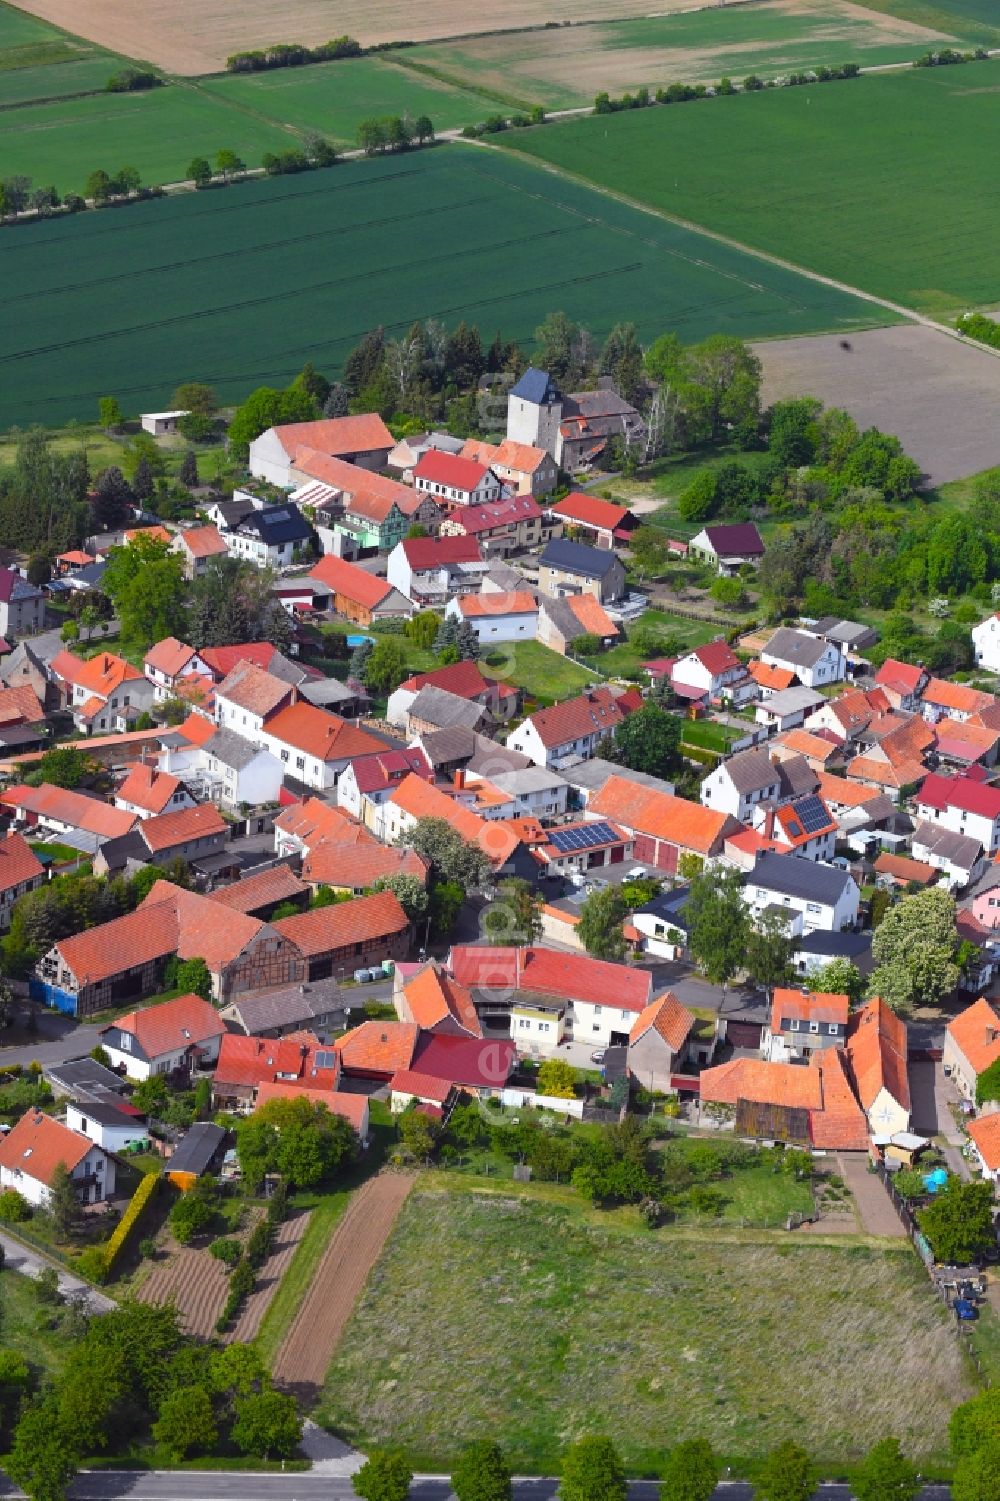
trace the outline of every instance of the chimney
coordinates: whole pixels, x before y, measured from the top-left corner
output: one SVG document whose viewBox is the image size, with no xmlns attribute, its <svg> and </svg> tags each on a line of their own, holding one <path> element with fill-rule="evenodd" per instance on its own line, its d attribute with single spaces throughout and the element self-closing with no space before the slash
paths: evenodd
<svg viewBox="0 0 1000 1501">
<path fill-rule="evenodd" d="M 466 782 L 466 774 L 464 769 L 456 768 L 453 774 L 453 782 L 456 790 L 464 790 Z"/>
<path fill-rule="evenodd" d="M 762 837 L 769 841 L 773 836 L 775 813 L 773 807 L 768 807 L 765 813 L 765 817 L 762 832 Z"/>
</svg>

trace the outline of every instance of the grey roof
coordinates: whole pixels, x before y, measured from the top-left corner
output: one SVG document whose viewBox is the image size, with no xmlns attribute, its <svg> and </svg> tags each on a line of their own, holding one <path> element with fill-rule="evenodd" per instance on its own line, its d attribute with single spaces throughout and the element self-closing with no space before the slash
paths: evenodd
<svg viewBox="0 0 1000 1501">
<path fill-rule="evenodd" d="M 667 921 L 686 931 L 687 923 L 684 917 L 683 910 L 691 893 L 688 887 L 679 887 L 671 890 L 662 891 L 645 904 L 636 909 L 637 914 L 652 915 L 662 920 Z"/>
<path fill-rule="evenodd" d="M 562 538 L 553 538 L 547 544 L 540 557 L 540 564 L 583 577 L 604 578 L 618 562 L 615 552 L 610 549 L 600 549 Z"/>
<path fill-rule="evenodd" d="M 230 728 L 220 728 L 204 743 L 203 750 L 214 757 L 224 765 L 237 770 L 242 770 L 253 762 L 261 753 L 261 747 L 246 739 Z"/>
<path fill-rule="evenodd" d="M 779 627 L 769 638 L 762 655 L 777 658 L 793 667 L 811 668 L 822 658 L 827 649 L 827 643 L 806 632 L 788 627 Z"/>
<path fill-rule="evenodd" d="M 512 795 L 523 795 L 533 792 L 542 792 L 567 785 L 565 778 L 554 772 L 534 765 L 525 768 L 489 774 L 489 781 L 499 789 Z"/>
<path fill-rule="evenodd" d="M 73 1101 L 86 1115 L 101 1124 L 111 1126 L 128 1125 L 135 1129 L 136 1135 L 145 1134 L 144 1117 L 136 1116 L 132 1111 L 122 1108 L 122 1102 L 117 1095 L 110 1093 L 103 1095 L 99 1093 L 91 1095 L 86 1090 L 82 1094 L 73 1096 Z"/>
<path fill-rule="evenodd" d="M 222 1146 L 226 1135 L 225 1129 L 210 1122 L 195 1122 L 182 1137 L 175 1151 L 166 1164 L 168 1172 L 188 1172 L 200 1176 L 209 1168 L 213 1159 Z"/>
<path fill-rule="evenodd" d="M 320 680 L 304 679 L 300 686 L 300 695 L 316 707 L 328 707 L 346 703 L 355 704 L 359 698 L 359 693 L 335 678 L 330 677 Z"/>
<path fill-rule="evenodd" d="M 240 532 L 256 534 L 267 546 L 304 541 L 311 537 L 312 527 L 295 505 L 278 505 L 256 510 L 242 519 L 237 528 Z"/>
<path fill-rule="evenodd" d="M 795 952 L 833 958 L 844 958 L 855 961 L 869 952 L 871 944 L 871 933 L 814 931 L 793 941 Z"/>
<path fill-rule="evenodd" d="M 125 1081 L 117 1074 L 90 1057 L 83 1057 L 43 1066 L 44 1077 L 58 1089 L 77 1098 L 83 1098 L 88 1091 L 100 1090 L 121 1093 L 125 1088 Z"/>
<path fill-rule="evenodd" d="M 488 712 L 484 706 L 431 684 L 425 684 L 419 691 L 407 710 L 409 718 L 428 722 L 440 728 L 462 726 L 471 730 L 481 725 L 488 716 Z"/>
<path fill-rule="evenodd" d="M 559 393 L 557 388 L 548 373 L 530 366 L 511 389 L 510 394 L 531 403 L 540 405 L 558 399 Z"/>
<path fill-rule="evenodd" d="M 763 791 L 776 785 L 780 788 L 781 778 L 779 767 L 772 761 L 765 750 L 758 748 L 751 748 L 731 756 L 723 765 L 737 791 L 741 794 Z"/>
<path fill-rule="evenodd" d="M 269 1031 L 295 1027 L 346 1009 L 347 998 L 333 977 L 307 984 L 289 986 L 275 991 L 242 996 L 228 1008 L 237 1016 L 239 1023 L 249 1035 L 260 1035 Z"/>
<path fill-rule="evenodd" d="M 779 691 L 758 702 L 759 707 L 782 718 L 797 712 L 806 712 L 824 702 L 823 695 L 812 689 L 796 685 Z"/>
<path fill-rule="evenodd" d="M 68 576 L 67 583 L 71 587 L 82 585 L 88 588 L 97 588 L 101 584 L 107 565 L 106 561 L 92 563 L 77 570 Z"/>
<path fill-rule="evenodd" d="M 744 884 L 758 886 L 772 892 L 831 905 L 838 901 L 852 879 L 849 873 L 837 867 L 785 854 L 766 852 L 759 855 L 753 871 L 745 877 Z"/>
<path fill-rule="evenodd" d="M 467 727 L 461 725 L 429 731 L 421 731 L 418 737 L 420 747 L 433 767 L 460 761 L 468 762 L 477 750 L 477 743 L 483 738 Z"/>
<path fill-rule="evenodd" d="M 913 835 L 912 845 L 915 851 L 918 846 L 966 870 L 971 870 L 984 853 L 981 842 L 967 835 L 955 832 L 929 821 L 921 821 L 917 826 Z"/>
<path fill-rule="evenodd" d="M 518 569 L 500 560 L 494 560 L 483 576 L 483 582 L 488 581 L 495 584 L 501 592 L 512 592 L 520 590 L 536 593 L 533 587 Z"/>
<path fill-rule="evenodd" d="M 811 633 L 835 643 L 843 648 L 859 650 L 874 644 L 878 639 L 878 631 L 859 622 L 850 621 L 833 615 L 821 617 L 808 628 Z"/>
<path fill-rule="evenodd" d="M 672 795 L 674 791 L 674 784 L 666 780 L 622 766 L 599 757 L 591 757 L 578 763 L 560 766 L 560 774 L 570 785 L 596 795 L 611 776 Z"/>
<path fill-rule="evenodd" d="M 780 796 L 782 800 L 790 800 L 807 794 L 816 792 L 819 786 L 819 778 L 804 756 L 797 755 L 779 762 L 777 767 L 780 785 Z"/>
<path fill-rule="evenodd" d="M 565 599 L 545 596 L 539 601 L 541 608 L 566 642 L 572 642 L 582 635 L 589 634 L 587 628 L 577 617 Z"/>
<path fill-rule="evenodd" d="M 285 656 L 280 651 L 276 651 L 268 665 L 267 672 L 272 676 L 296 686 L 300 685 L 305 679 L 306 675 L 302 667 Z"/>
<path fill-rule="evenodd" d="M 491 779 L 498 775 L 522 770 L 534 765 L 529 758 L 513 748 L 506 747 L 483 736 L 477 734 L 473 736 L 474 750 L 468 762 L 468 770 Z M 441 735 L 455 733 L 450 731 L 435 732 Z M 430 740 L 433 736 L 427 736 L 424 743 Z"/>
<path fill-rule="evenodd" d="M 252 501 L 234 498 L 227 501 L 216 502 L 210 509 L 214 510 L 218 516 L 223 529 L 231 529 L 236 526 L 256 509 Z"/>
<path fill-rule="evenodd" d="M 564 404 L 564 416 L 580 415 L 592 421 L 601 418 L 638 415 L 636 409 L 610 386 L 605 386 L 595 390 L 568 394 Z"/>
<path fill-rule="evenodd" d="M 20 674 L 21 668 L 25 663 L 44 676 L 47 676 L 47 667 L 44 658 L 26 641 L 20 641 L 9 656 L 0 664 L 0 680 L 7 683 Z"/>
</svg>

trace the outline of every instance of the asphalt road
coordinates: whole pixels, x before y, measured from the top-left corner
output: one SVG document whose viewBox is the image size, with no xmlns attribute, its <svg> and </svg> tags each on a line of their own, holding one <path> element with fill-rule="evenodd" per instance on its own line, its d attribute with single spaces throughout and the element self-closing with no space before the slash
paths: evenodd
<svg viewBox="0 0 1000 1501">
<path fill-rule="evenodd" d="M 190 1472 L 90 1472 L 79 1476 L 71 1488 L 72 1501 L 356 1501 L 349 1478 L 312 1475 L 302 1472 L 290 1473 Z M 554 1479 L 519 1479 L 515 1481 L 515 1501 L 552 1501 L 559 1483 Z M 410 1488 L 411 1501 L 448 1501 L 451 1486 L 446 1478 L 418 1477 Z M 744 1482 L 723 1482 L 716 1491 L 717 1501 L 752 1501 L 752 1487 Z M 631 1482 L 628 1501 L 660 1501 L 659 1486 L 652 1481 Z M 823 1484 L 815 1494 L 820 1501 L 852 1501 L 850 1489 L 842 1484 Z M 919 1501 L 950 1501 L 949 1487 L 931 1484 L 923 1489 Z M 5 1480 L 0 1481 L 1 1496 L 15 1497 L 21 1494 Z"/>
</svg>

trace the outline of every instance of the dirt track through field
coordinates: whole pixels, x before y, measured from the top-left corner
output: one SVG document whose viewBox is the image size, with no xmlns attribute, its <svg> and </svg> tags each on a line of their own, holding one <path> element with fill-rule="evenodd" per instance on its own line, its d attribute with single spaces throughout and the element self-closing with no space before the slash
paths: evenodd
<svg viewBox="0 0 1000 1501">
<path fill-rule="evenodd" d="M 258 1273 L 255 1288 L 247 1299 L 233 1328 L 225 1337 L 225 1342 L 247 1342 L 255 1338 L 282 1278 L 305 1232 L 310 1216 L 308 1212 L 301 1212 L 291 1216 L 279 1226 L 273 1250 Z"/>
<path fill-rule="evenodd" d="M 314 1400 L 322 1386 L 334 1352 L 358 1298 L 390 1234 L 414 1182 L 414 1174 L 384 1173 L 368 1181 L 356 1194 L 328 1244 L 307 1293 L 277 1355 L 273 1369 L 274 1380 L 306 1403 Z"/>
</svg>

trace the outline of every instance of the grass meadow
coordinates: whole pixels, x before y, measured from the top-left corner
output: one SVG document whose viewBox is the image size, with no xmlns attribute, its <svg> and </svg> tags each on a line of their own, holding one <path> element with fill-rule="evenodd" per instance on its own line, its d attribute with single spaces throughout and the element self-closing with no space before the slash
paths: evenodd
<svg viewBox="0 0 1000 1501">
<path fill-rule="evenodd" d="M 103 89 L 109 77 L 123 63 L 121 58 L 77 37 L 69 35 L 26 13 L 0 3 L 0 110 L 25 103 Z"/>
<path fill-rule="evenodd" d="M 561 1445 L 589 1431 L 612 1432 L 631 1470 L 654 1470 L 664 1450 L 685 1437 L 703 1435 L 738 1466 L 789 1437 L 803 1444 L 816 1459 L 842 1465 L 883 1435 L 894 1434 L 913 1453 L 927 1459 L 945 1452 L 948 1414 L 973 1386 L 947 1317 L 910 1250 L 886 1250 L 845 1238 L 839 1243 L 725 1229 L 645 1231 L 633 1211 L 605 1214 L 584 1210 L 569 1190 L 547 1188 L 514 1194 L 480 1180 L 441 1186 L 415 1189 L 357 1307 L 331 1367 L 317 1418 L 352 1441 L 400 1446 L 421 1466 L 444 1469 L 468 1440 L 500 1434 L 515 1471 L 553 1473 Z M 866 1420 L 857 1422 L 860 1391 Z"/>
<path fill-rule="evenodd" d="M 543 174 L 530 162 L 470 145 L 445 144 L 422 153 L 350 163 L 300 177 L 268 179 L 7 229 L 0 238 L 0 376 L 7 425 L 93 420 L 98 397 L 112 391 L 127 411 L 158 409 L 180 382 L 196 376 L 212 384 L 224 405 L 237 401 L 257 385 L 287 385 L 308 358 L 332 374 L 364 332 L 382 323 L 390 336 L 431 315 L 453 326 L 462 319 L 530 345 L 535 327 L 555 307 L 586 323 L 599 339 L 619 320 L 635 320 L 644 341 L 673 329 L 687 342 L 720 330 L 749 337 L 856 327 L 880 320 L 865 303 L 570 182 Z M 135 134 L 124 134 L 116 150 L 135 161 Z"/>
<path fill-rule="evenodd" d="M 939 317 L 1000 298 L 1000 202 L 984 189 L 1000 156 L 1000 62 L 986 61 L 958 67 L 908 71 L 852 82 L 768 92 L 570 122 L 519 133 L 509 146 L 668 214 L 691 221 L 854 286 Z"/>
</svg>

